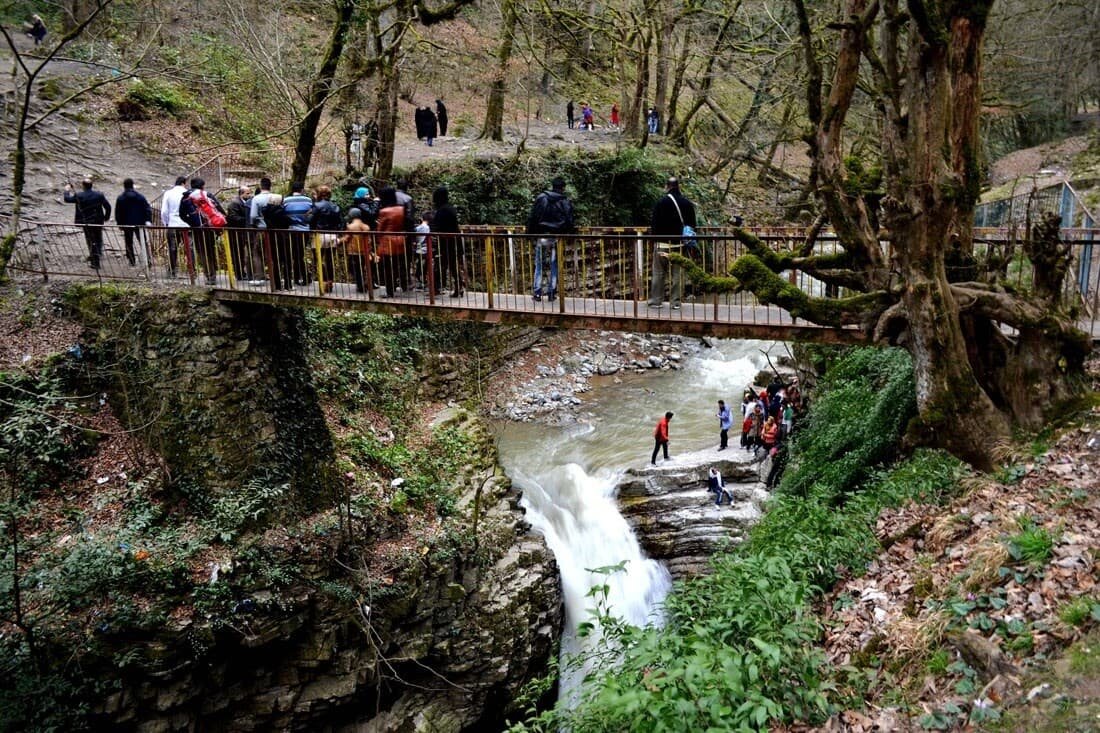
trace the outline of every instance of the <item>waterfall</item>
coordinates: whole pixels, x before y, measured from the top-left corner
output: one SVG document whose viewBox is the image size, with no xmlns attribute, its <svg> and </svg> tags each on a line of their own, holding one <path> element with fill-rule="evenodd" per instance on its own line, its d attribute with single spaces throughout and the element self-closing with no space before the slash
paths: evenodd
<svg viewBox="0 0 1100 733">
<path fill-rule="evenodd" d="M 610 613 L 638 626 L 661 622 L 661 604 L 671 585 L 669 573 L 659 562 L 646 558 L 632 530 L 618 510 L 612 494 L 622 471 L 601 470 L 591 476 L 577 463 L 569 463 L 533 477 L 517 469 L 512 481 L 523 490 L 522 504 L 533 527 L 543 534 L 559 565 L 562 582 L 565 611 L 565 627 L 562 640 L 562 663 L 559 696 L 563 703 L 572 706 L 579 700 L 581 682 L 589 669 L 569 663 L 576 655 L 594 647 L 599 641 L 598 633 L 583 639 L 577 636 L 577 625 L 587 620 L 598 599 L 587 596 L 592 587 L 605 584 L 609 587 L 606 601 Z M 625 562 L 624 570 L 607 574 L 589 571 Z"/>
<path fill-rule="evenodd" d="M 765 363 L 761 352 L 777 350 L 774 343 L 747 341 L 721 341 L 716 348 L 701 352 L 685 362 L 683 370 L 671 370 L 594 389 L 586 403 L 586 422 L 565 427 L 509 422 L 497 432 L 501 460 L 514 484 L 523 491 L 521 503 L 533 528 L 544 536 L 560 567 L 566 615 L 562 641 L 560 704 L 572 706 L 578 701 L 586 669 L 568 665 L 569 659 L 599 643 L 598 633 L 582 639 L 577 636 L 577 625 L 586 620 L 599 599 L 587 596 L 592 587 L 607 584 L 609 612 L 636 626 L 663 623 L 662 603 L 671 586 L 670 575 L 662 563 L 646 558 L 632 530 L 619 512 L 613 493 L 626 467 L 648 465 L 654 423 L 667 409 L 677 412 L 671 428 L 672 453 L 695 450 L 717 443 L 715 408 L 717 399 L 724 399 L 737 411 L 743 389 Z M 610 575 L 588 571 L 624 563 L 624 570 Z"/>
</svg>

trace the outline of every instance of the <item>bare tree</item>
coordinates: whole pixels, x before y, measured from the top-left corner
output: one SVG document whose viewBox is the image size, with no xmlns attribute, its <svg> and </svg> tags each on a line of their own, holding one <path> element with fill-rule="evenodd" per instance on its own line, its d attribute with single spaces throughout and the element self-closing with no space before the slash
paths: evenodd
<svg viewBox="0 0 1100 733">
<path fill-rule="evenodd" d="M 973 258 L 971 230 L 980 177 L 978 121 L 981 100 L 982 42 L 991 3 L 976 4 L 952 0 L 909 0 L 905 12 L 896 0 L 845 0 L 843 15 L 830 26 L 839 34 L 830 55 L 829 84 L 804 0 L 793 0 L 804 50 L 813 189 L 843 248 L 839 254 L 814 254 L 812 237 L 800 249 L 776 253 L 746 231 L 737 234 L 750 253 L 736 260 L 728 278 L 712 279 L 695 267 L 693 278 L 710 290 L 749 289 L 761 299 L 820 325 L 862 327 L 869 340 L 901 345 L 912 354 L 916 374 L 919 415 L 908 431 L 912 441 L 940 446 L 980 467 L 991 467 L 996 443 L 1008 434 L 1011 423 L 1034 426 L 1041 420 L 1043 408 L 1070 394 L 1092 344 L 1060 304 L 1061 285 L 1067 269 L 1067 249 L 1058 240 L 1056 222 L 1047 221 L 1035 234 L 1027 253 L 1037 281 L 1030 292 L 1005 287 Z M 881 161 L 884 194 L 879 212 L 852 163 L 844 138 L 857 89 L 872 93 L 880 113 Z M 813 297 L 789 286 L 779 273 L 794 269 L 808 273 L 829 285 L 847 288 L 852 294 L 842 298 Z M 860 66 L 870 70 L 873 84 L 861 81 Z M 1010 338 L 1001 326 L 1013 327 L 1018 335 Z"/>
</svg>

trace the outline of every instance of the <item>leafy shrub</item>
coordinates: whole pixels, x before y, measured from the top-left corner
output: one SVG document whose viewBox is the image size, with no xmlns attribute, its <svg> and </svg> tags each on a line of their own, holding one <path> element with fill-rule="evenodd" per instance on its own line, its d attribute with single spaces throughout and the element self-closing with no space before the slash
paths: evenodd
<svg viewBox="0 0 1100 733">
<path fill-rule="evenodd" d="M 781 491 L 806 495 L 816 490 L 841 500 L 841 495 L 852 491 L 878 467 L 894 458 L 901 435 L 912 416 L 916 414 L 915 386 L 910 356 L 901 349 L 853 349 L 833 366 L 819 385 L 820 395 L 793 441 L 793 469 L 786 472 L 780 486 Z"/>
<path fill-rule="evenodd" d="M 1100 620 L 1100 602 L 1092 598 L 1083 596 L 1070 601 L 1059 610 L 1059 618 L 1068 625 L 1076 628 L 1081 627 L 1091 620 Z"/>
<path fill-rule="evenodd" d="M 194 102 L 186 92 L 174 84 L 154 79 L 135 79 L 130 84 L 123 100 L 144 110 L 158 110 L 177 117 L 194 106 Z"/>
<path fill-rule="evenodd" d="M 1022 517 L 1017 521 L 1021 531 L 1006 542 L 1010 556 L 1017 561 L 1037 567 L 1044 565 L 1048 562 L 1052 554 L 1054 542 L 1054 537 L 1046 528 L 1036 525 L 1033 519 L 1029 517 Z"/>
</svg>

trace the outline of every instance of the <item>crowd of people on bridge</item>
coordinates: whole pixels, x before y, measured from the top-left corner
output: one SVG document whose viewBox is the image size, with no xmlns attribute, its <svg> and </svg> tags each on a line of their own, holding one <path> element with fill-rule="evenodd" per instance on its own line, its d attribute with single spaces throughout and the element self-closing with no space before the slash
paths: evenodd
<svg viewBox="0 0 1100 733">
<path fill-rule="evenodd" d="M 293 182 L 286 197 L 273 191 L 271 178 L 263 177 L 256 188 L 241 185 L 233 198 L 224 205 L 200 177 L 180 177 L 162 195 L 158 222 L 165 232 L 168 277 L 178 277 L 183 244 L 188 275 L 200 269 L 207 285 L 216 286 L 219 267 L 219 247 L 224 233 L 229 263 L 237 280 L 257 287 L 269 284 L 273 291 L 288 291 L 320 281 L 321 292 L 332 293 L 338 272 L 346 271 L 360 293 L 374 287 L 384 288 L 385 297 L 429 289 L 461 298 L 465 290 L 464 246 L 458 216 L 445 186 L 434 190 L 431 207 L 418 211 L 403 179 L 374 193 L 366 180 L 361 180 L 346 214 L 332 199 L 333 189 L 322 184 L 309 193 L 301 182 Z M 104 226 L 113 215 L 123 234 L 126 259 L 131 267 L 147 262 L 151 250 L 146 231 L 156 217 L 148 201 L 127 178 L 113 208 L 87 177 L 78 192 L 66 185 L 64 200 L 75 205 L 75 223 L 83 226 L 90 266 L 98 271 L 103 255 Z M 685 253 L 687 232 L 696 226 L 696 206 L 681 193 L 678 179 L 670 177 L 651 214 L 651 278 L 648 302 L 653 309 L 662 308 L 667 294 L 671 309 L 680 309 L 686 275 L 670 256 Z M 536 301 L 558 298 L 558 258 L 563 237 L 576 232 L 575 209 L 566 192 L 566 181 L 559 176 L 533 201 L 526 228 L 532 246 L 533 276 L 532 298 Z"/>
</svg>

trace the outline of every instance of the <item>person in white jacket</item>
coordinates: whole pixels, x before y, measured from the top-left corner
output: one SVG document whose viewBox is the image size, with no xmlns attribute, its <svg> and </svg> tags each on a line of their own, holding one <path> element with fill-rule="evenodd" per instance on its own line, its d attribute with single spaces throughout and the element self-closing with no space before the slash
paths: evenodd
<svg viewBox="0 0 1100 733">
<path fill-rule="evenodd" d="M 180 218 L 179 213 L 180 201 L 187 192 L 185 176 L 181 176 L 176 179 L 175 186 L 165 191 L 162 197 L 161 216 L 161 225 L 167 228 L 167 237 L 169 260 L 169 271 L 172 278 L 176 278 L 178 259 L 178 247 L 182 237 L 179 228 L 189 228 L 189 225 Z"/>
</svg>

